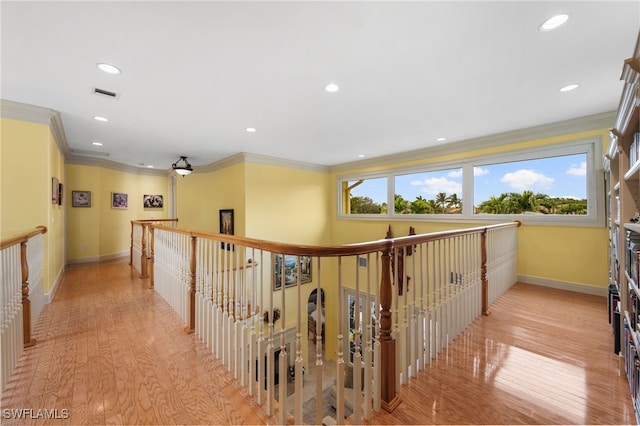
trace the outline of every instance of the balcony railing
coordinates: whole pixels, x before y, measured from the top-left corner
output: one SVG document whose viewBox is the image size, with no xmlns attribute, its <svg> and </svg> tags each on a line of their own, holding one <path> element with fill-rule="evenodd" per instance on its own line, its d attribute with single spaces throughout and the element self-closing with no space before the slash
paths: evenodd
<svg viewBox="0 0 640 426">
<path fill-rule="evenodd" d="M 303 424 L 303 412 L 309 405 L 302 396 L 312 394 L 315 401 L 313 424 L 322 424 L 324 415 L 321 401 L 330 386 L 336 421 L 339 425 L 352 413 L 351 423 L 358 424 L 380 408 L 391 411 L 400 403 L 396 390 L 414 377 L 473 321 L 516 281 L 517 237 L 518 222 L 397 238 L 339 246 L 301 246 L 218 234 L 184 230 L 155 224 L 151 225 L 149 255 L 151 284 L 183 319 L 187 332 L 194 332 L 268 413 L 284 425 L 292 415 L 296 424 Z M 307 302 L 315 289 L 317 310 L 311 315 Z M 308 347 L 315 350 L 311 360 L 306 360 L 305 351 Z M 302 392 L 306 382 L 313 387 L 313 392 Z M 294 387 L 293 395 L 287 394 L 287 381 Z"/>
<path fill-rule="evenodd" d="M 30 291 L 39 286 L 43 273 L 43 251 L 42 234 L 47 233 L 47 228 L 39 225 L 35 230 L 5 240 L 0 243 L 1 263 L 0 274 L 2 278 L 0 285 L 0 370 L 1 390 L 4 391 L 6 385 L 24 348 L 32 346 L 37 342 L 31 337 L 32 325 L 36 320 L 32 317 Z"/>
<path fill-rule="evenodd" d="M 156 223 L 168 223 L 175 226 L 179 220 L 177 219 L 153 219 L 137 220 L 131 221 L 130 256 L 129 264 L 133 266 L 140 274 L 140 278 L 148 278 L 148 263 L 150 251 L 149 243 L 150 235 L 150 225 Z"/>
</svg>

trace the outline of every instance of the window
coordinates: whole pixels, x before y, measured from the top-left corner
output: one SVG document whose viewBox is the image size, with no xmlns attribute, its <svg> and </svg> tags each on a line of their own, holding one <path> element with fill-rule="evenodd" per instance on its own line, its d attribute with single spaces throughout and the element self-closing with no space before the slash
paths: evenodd
<svg viewBox="0 0 640 426">
<path fill-rule="evenodd" d="M 604 226 L 604 198 L 599 163 L 603 143 L 599 137 L 588 140 L 573 141 L 522 150 L 436 163 L 417 167 L 389 169 L 376 173 L 338 178 L 340 189 L 339 217 L 350 217 L 390 219 L 481 222 L 513 220 L 517 219 L 524 222 L 579 226 Z"/>
<path fill-rule="evenodd" d="M 579 153 L 531 160 L 527 160 L 485 165 L 474 167 L 474 188 L 475 214 L 536 214 L 559 215 L 586 215 L 588 211 L 587 186 L 587 153 Z"/>
<path fill-rule="evenodd" d="M 370 214 L 374 215 L 387 213 L 387 177 L 366 179 L 359 179 L 351 181 L 342 181 L 342 192 L 344 196 L 343 202 L 344 214 Z"/>
<path fill-rule="evenodd" d="M 395 191 L 394 196 L 395 214 L 460 214 L 462 210 L 462 169 L 450 169 L 447 170 L 406 174 L 395 176 Z"/>
</svg>

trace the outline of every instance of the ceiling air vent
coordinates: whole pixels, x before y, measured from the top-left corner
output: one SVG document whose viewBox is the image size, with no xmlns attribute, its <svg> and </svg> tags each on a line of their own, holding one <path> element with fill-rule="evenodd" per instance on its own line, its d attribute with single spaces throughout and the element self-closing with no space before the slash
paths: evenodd
<svg viewBox="0 0 640 426">
<path fill-rule="evenodd" d="M 71 148 L 70 153 L 74 155 L 84 156 L 103 157 L 109 157 L 110 153 L 98 151 L 94 151 L 81 149 L 77 149 Z"/>
<path fill-rule="evenodd" d="M 98 88 L 93 88 L 93 93 L 97 95 L 100 95 L 112 98 L 114 99 L 118 97 L 118 95 L 117 93 Z"/>
</svg>

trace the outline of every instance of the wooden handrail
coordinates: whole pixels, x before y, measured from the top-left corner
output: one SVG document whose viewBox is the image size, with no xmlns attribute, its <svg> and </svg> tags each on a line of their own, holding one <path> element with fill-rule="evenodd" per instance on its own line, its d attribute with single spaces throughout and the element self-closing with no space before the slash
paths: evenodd
<svg viewBox="0 0 640 426">
<path fill-rule="evenodd" d="M 0 250 L 3 250 L 14 245 L 22 242 L 27 241 L 31 238 L 39 234 L 44 234 L 48 231 L 46 226 L 37 226 L 35 230 L 14 236 L 8 238 L 0 242 Z"/>
<path fill-rule="evenodd" d="M 177 222 L 180 220 L 177 218 L 171 218 L 167 219 L 144 219 L 132 220 L 132 222 L 137 223 L 145 223 L 164 222 Z"/>
<path fill-rule="evenodd" d="M 31 337 L 31 302 L 29 298 L 29 269 L 27 255 L 27 244 L 30 239 L 40 234 L 44 234 L 48 231 L 46 226 L 37 226 L 35 230 L 12 237 L 5 240 L 0 243 L 0 250 L 4 250 L 15 245 L 20 244 L 21 280 L 21 290 L 23 311 L 23 336 L 24 348 L 32 347 L 36 344 L 36 340 Z"/>
<path fill-rule="evenodd" d="M 382 265 L 380 285 L 380 308 L 381 380 L 381 392 L 382 408 L 390 412 L 394 410 L 400 402 L 396 388 L 396 342 L 392 332 L 392 315 L 391 308 L 393 300 L 391 269 L 392 254 L 397 250 L 406 247 L 454 237 L 477 234 L 481 235 L 482 312 L 486 315 L 488 300 L 487 261 L 486 236 L 488 231 L 504 228 L 519 227 L 522 222 L 515 222 L 476 227 L 460 230 L 444 231 L 427 234 L 382 239 L 374 241 L 336 246 L 324 246 L 302 245 L 269 241 L 224 234 L 189 230 L 170 227 L 160 224 L 150 224 L 152 261 L 153 265 L 154 241 L 155 229 L 162 230 L 189 236 L 191 240 L 189 274 L 189 324 L 186 331 L 191 332 L 195 329 L 195 308 L 196 242 L 199 237 L 266 251 L 300 256 L 333 257 L 364 255 L 374 252 L 380 252 Z"/>
<path fill-rule="evenodd" d="M 332 257 L 358 255 L 362 255 L 376 251 L 382 252 L 402 247 L 415 245 L 432 241 L 470 234 L 480 234 L 486 230 L 521 226 L 519 221 L 514 222 L 476 227 L 460 230 L 446 231 L 376 240 L 368 242 L 331 246 L 302 245 L 270 241 L 238 236 L 170 227 L 162 225 L 150 225 L 152 229 L 164 230 L 195 237 L 204 238 L 235 244 L 277 253 L 285 253 L 291 255 L 306 256 Z"/>
</svg>

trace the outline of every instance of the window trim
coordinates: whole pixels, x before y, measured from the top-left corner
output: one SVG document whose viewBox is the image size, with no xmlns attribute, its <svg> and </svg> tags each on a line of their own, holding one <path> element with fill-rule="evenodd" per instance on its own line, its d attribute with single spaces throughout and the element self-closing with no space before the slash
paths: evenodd
<svg viewBox="0 0 640 426">
<path fill-rule="evenodd" d="M 373 171 L 337 176 L 337 219 L 354 220 L 380 220 L 436 222 L 495 223 L 518 219 L 524 223 L 543 225 L 605 227 L 604 180 L 602 162 L 602 137 L 590 137 L 551 144 L 536 146 L 493 154 L 470 156 L 454 160 L 432 161 L 418 165 L 403 167 L 394 167 Z M 586 153 L 587 159 L 587 189 L 588 211 L 586 215 L 530 215 L 524 214 L 486 215 L 474 213 L 474 181 L 473 168 L 485 165 L 531 160 L 575 154 Z M 387 206 L 394 206 L 395 176 L 416 173 L 441 171 L 450 169 L 462 169 L 462 212 L 458 214 L 397 214 L 389 207 L 386 214 L 343 214 L 343 204 L 342 182 L 363 179 L 387 178 Z"/>
</svg>

